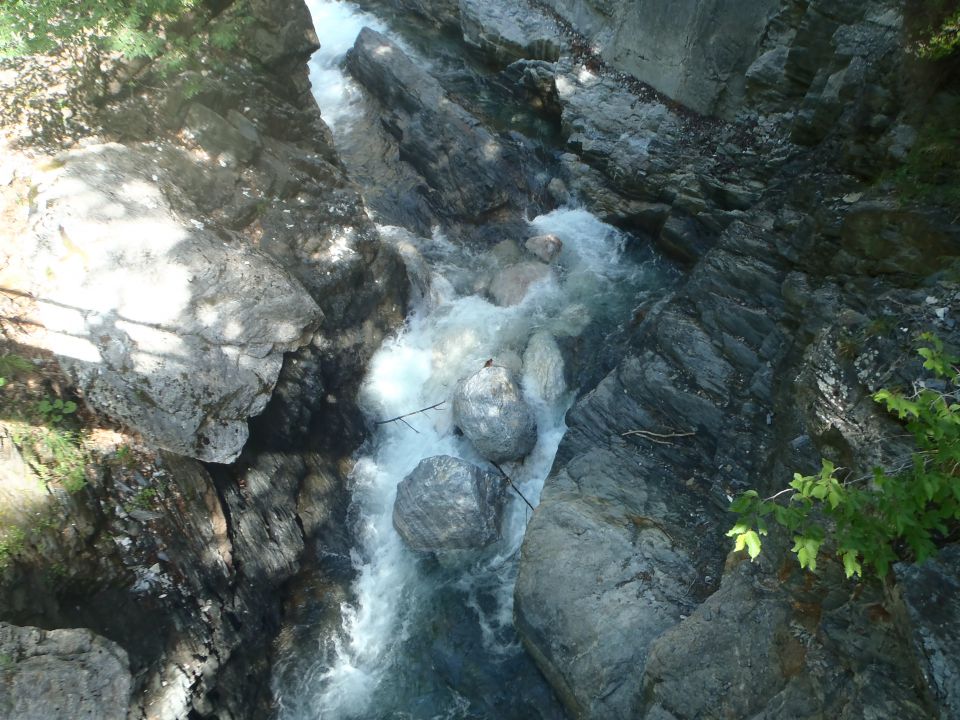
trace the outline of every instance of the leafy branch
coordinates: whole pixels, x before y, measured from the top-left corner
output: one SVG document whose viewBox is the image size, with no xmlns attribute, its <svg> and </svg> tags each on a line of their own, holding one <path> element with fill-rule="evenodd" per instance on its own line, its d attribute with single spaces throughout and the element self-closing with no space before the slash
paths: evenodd
<svg viewBox="0 0 960 720">
<path fill-rule="evenodd" d="M 926 344 L 918 349 L 924 366 L 936 379 L 920 384 L 911 395 L 883 388 L 873 398 L 906 424 L 917 445 L 909 463 L 891 472 L 876 467 L 870 476 L 853 479 L 840 479 L 843 470 L 824 458 L 818 474 L 806 476 L 796 473 L 788 487 L 764 499 L 754 490 L 745 491 L 732 502 L 730 510 L 738 515 L 738 521 L 726 534 L 735 539 L 735 551 L 746 550 L 752 561 L 759 555 L 771 521 L 793 533 L 793 551 L 801 567 L 815 572 L 820 549 L 829 537 L 843 563 L 847 577 L 861 576 L 868 567 L 883 578 L 893 562 L 903 559 L 920 562 L 936 553 L 937 543 L 948 539 L 960 520 L 960 358 L 948 353 L 937 336 L 927 333 L 919 337 Z"/>
</svg>

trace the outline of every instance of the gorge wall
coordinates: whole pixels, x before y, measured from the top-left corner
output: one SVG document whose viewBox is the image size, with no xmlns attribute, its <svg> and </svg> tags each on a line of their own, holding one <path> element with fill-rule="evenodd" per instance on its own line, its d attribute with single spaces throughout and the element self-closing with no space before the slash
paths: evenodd
<svg viewBox="0 0 960 720">
<path fill-rule="evenodd" d="M 268 646 L 280 630 L 282 593 L 336 593 L 294 580 L 316 542 L 332 556 L 348 554 L 343 483 L 364 430 L 355 395 L 367 358 L 404 313 L 407 283 L 399 257 L 378 235 L 363 203 L 424 233 L 440 222 L 483 249 L 516 232 L 505 212 L 576 202 L 655 247 L 685 271 L 674 291 L 638 306 L 617 335 L 565 350 L 598 358 L 586 371 L 555 464 L 526 532 L 515 596 L 515 622 L 525 647 L 572 717 L 674 719 L 702 717 L 951 717 L 957 715 L 956 615 L 938 616 L 960 572 L 955 544 L 922 568 L 899 566 L 888 583 L 845 581 L 837 560 L 825 556 L 815 577 L 797 569 L 786 538 L 770 536 L 757 563 L 728 552 L 729 499 L 748 486 L 770 495 L 826 457 L 858 473 L 903 460 L 902 428 L 871 401 L 873 391 L 921 378 L 914 337 L 930 329 L 957 348 L 960 245 L 955 209 L 933 195 L 907 195 L 893 174 L 927 148 L 930 125 L 957 105 L 946 71 L 920 69 L 904 49 L 909 7 L 893 0 L 696 2 L 371 0 L 464 38 L 497 83 L 540 112 L 560 136 L 556 177 L 539 177 L 538 155 L 527 140 L 482 126 L 483 112 L 418 70 L 376 33 L 363 33 L 347 64 L 379 104 L 377 130 L 394 166 L 370 165 L 403 181 L 362 195 L 342 168 L 306 80 L 305 61 L 315 44 L 305 6 L 296 0 L 252 0 L 236 47 L 205 46 L 214 71 L 186 71 L 156 86 L 147 69 L 130 65 L 101 88 L 95 114 L 96 136 L 51 157 L 26 156 L 3 187 L 16 222 L 2 276 L 6 317 L 19 319 L 7 337 L 44 368 L 43 391 L 75 385 L 108 431 L 121 422 L 129 434 L 104 446 L 80 493 L 47 492 L 14 442 L 3 442 L 0 520 L 26 537 L 0 575 L 0 675 L 29 659 L 31 672 L 61 672 L 63 659 L 78 660 L 92 702 L 133 718 L 258 718 L 270 715 Z M 0 712 L 21 713 L 26 675 L 19 675 Z M 116 457 L 124 441 L 138 447 L 135 464 Z M 57 711 L 39 704 L 24 717 L 52 717 Z M 229 5 L 214 22 L 236 20 Z"/>
</svg>

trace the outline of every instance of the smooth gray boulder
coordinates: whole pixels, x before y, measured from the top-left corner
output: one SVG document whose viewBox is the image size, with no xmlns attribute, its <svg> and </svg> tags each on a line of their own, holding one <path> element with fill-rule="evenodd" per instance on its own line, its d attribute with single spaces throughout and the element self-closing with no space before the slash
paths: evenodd
<svg viewBox="0 0 960 720">
<path fill-rule="evenodd" d="M 491 366 L 484 368 L 466 379 L 458 386 L 453 399 L 453 415 L 455 423 L 483 457 L 497 463 L 521 459 L 533 449 L 537 438 L 537 428 L 533 413 L 522 397 L 520 389 L 510 372 L 505 367 Z"/>
<path fill-rule="evenodd" d="M 504 484 L 500 477 L 458 458 L 442 454 L 424 459 L 399 483 L 393 514 L 393 524 L 407 545 L 414 550 L 423 551 L 460 550 L 483 547 L 498 539 L 504 495 Z"/>
<path fill-rule="evenodd" d="M 248 436 L 247 419 L 263 411 L 275 385 L 285 353 L 308 343 L 323 314 L 302 285 L 267 256 L 234 235 L 216 234 L 190 215 L 190 200 L 181 196 L 173 177 L 150 148 L 103 144 L 65 153 L 48 169 L 34 177 L 37 211 L 30 232 L 17 245 L 20 274 L 4 284 L 37 298 L 26 311 L 35 328 L 24 342 L 51 350 L 93 407 L 142 434 L 149 444 L 205 461 L 225 463 L 236 459 Z"/>
<path fill-rule="evenodd" d="M 62 629 L 47 631 L 33 627 L 20 627 L 0 622 L 0 720 L 49 720 L 53 718 L 96 718 L 100 720 L 126 720 L 130 707 L 132 681 L 126 652 L 116 644 L 86 629 Z"/>
</svg>

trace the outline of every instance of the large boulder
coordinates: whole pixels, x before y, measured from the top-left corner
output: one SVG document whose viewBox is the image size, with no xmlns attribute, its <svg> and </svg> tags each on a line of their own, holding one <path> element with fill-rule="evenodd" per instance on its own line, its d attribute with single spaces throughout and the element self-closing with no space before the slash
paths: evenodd
<svg viewBox="0 0 960 720">
<path fill-rule="evenodd" d="M 520 389 L 509 371 L 504 367 L 490 366 L 482 369 L 462 382 L 456 390 L 453 401 L 454 421 L 482 456 L 494 462 L 502 462 L 521 459 L 533 449 L 537 438 L 536 422 L 532 412 L 522 397 Z"/>
<path fill-rule="evenodd" d="M 103 720 L 126 720 L 130 708 L 132 680 L 126 652 L 116 644 L 85 629 L 64 629 L 48 631 L 32 627 L 20 627 L 0 622 L 0 718 L 14 720 L 47 720 L 51 718 L 99 718 Z"/>
<path fill-rule="evenodd" d="M 503 500 L 503 481 L 498 476 L 452 456 L 443 455 L 425 458 L 399 483 L 393 514 L 393 524 L 407 545 L 415 550 L 428 551 L 461 550 L 486 546 L 498 538 Z"/>
<path fill-rule="evenodd" d="M 302 285 L 267 256 L 236 237 L 211 231 L 203 221 L 189 215 L 190 201 L 179 196 L 177 180 L 152 148 L 105 144 L 68 152 L 34 178 L 37 209 L 30 231 L 18 241 L 15 261 L 2 274 L 3 285 L 36 299 L 24 309 L 35 330 L 24 342 L 51 350 L 93 407 L 141 433 L 150 444 L 201 460 L 224 463 L 236 459 L 248 436 L 247 419 L 261 412 L 269 400 L 285 354 L 309 342 L 323 314 Z"/>
</svg>

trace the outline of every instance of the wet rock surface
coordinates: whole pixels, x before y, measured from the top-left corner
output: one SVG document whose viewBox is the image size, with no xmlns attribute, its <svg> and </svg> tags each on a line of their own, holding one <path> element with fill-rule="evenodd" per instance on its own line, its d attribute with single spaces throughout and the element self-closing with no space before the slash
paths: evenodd
<svg viewBox="0 0 960 720">
<path fill-rule="evenodd" d="M 459 383 L 453 398 L 453 412 L 454 422 L 471 442 L 481 456 L 497 463 L 521 459 L 531 451 L 537 438 L 535 417 L 521 396 L 521 391 L 514 378 L 506 368 L 490 365 Z"/>
<path fill-rule="evenodd" d="M 393 524 L 408 546 L 415 550 L 430 551 L 461 550 L 484 547 L 499 537 L 500 516 L 504 498 L 504 482 L 498 475 L 483 470 L 463 460 L 449 456 L 435 456 L 423 460 L 399 483 L 393 513 Z"/>
</svg>

